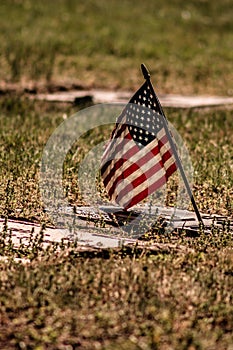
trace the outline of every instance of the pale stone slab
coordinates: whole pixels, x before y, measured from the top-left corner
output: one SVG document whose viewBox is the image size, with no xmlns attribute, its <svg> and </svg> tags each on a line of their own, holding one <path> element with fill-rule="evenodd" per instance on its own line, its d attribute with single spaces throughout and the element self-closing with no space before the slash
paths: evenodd
<svg viewBox="0 0 233 350">
<path fill-rule="evenodd" d="M 93 103 L 114 103 L 116 102 L 127 103 L 132 96 L 133 92 L 120 92 L 116 91 L 94 90 L 79 91 L 76 90 L 72 91 L 60 92 L 48 94 L 38 94 L 33 96 L 34 99 L 44 100 L 52 102 L 67 102 L 72 103 L 79 102 L 92 99 Z M 170 94 L 166 95 L 160 95 L 158 96 L 163 107 L 186 108 L 205 107 L 225 105 L 233 105 L 233 97 L 215 96 L 197 96 L 193 95 L 185 96 Z"/>
<path fill-rule="evenodd" d="M 43 245 L 45 246 L 53 242 L 70 241 L 77 240 L 79 245 L 94 247 L 101 247 L 114 248 L 122 246 L 123 244 L 134 243 L 137 241 L 134 239 L 128 239 L 120 237 L 116 235 L 101 234 L 99 228 L 98 230 L 90 225 L 84 225 L 79 228 L 71 233 L 68 229 L 48 227 L 44 230 L 44 236 Z M 31 237 L 35 239 L 35 237 L 39 234 L 41 230 L 41 226 L 38 224 L 21 220 L 12 219 L 8 219 L 7 224 L 7 233 L 11 232 L 11 236 L 13 245 L 18 246 L 21 244 L 28 245 Z M 0 232 L 3 232 L 4 228 L 4 219 L 0 217 Z"/>
<path fill-rule="evenodd" d="M 133 245 L 138 241 L 139 235 L 135 238 L 127 232 L 124 228 L 123 222 L 129 218 L 128 214 L 124 212 L 119 208 L 111 206 L 99 207 L 99 209 L 88 207 L 77 207 L 75 216 L 76 220 L 75 227 L 71 231 L 65 228 L 46 227 L 44 231 L 43 245 L 46 246 L 52 242 L 71 241 L 77 240 L 79 247 L 106 248 L 116 248 L 125 245 Z M 165 225 L 172 225 L 170 231 L 180 229 L 186 230 L 187 234 L 193 236 L 198 235 L 199 225 L 194 212 L 165 207 L 138 207 L 130 214 L 130 220 L 134 220 L 134 225 L 141 224 L 141 217 L 142 213 L 146 219 L 156 220 L 161 217 Z M 0 217 L 0 234 L 3 234 L 5 224 L 6 225 L 7 233 L 11 233 L 11 237 L 13 245 L 18 246 L 22 244 L 26 245 L 30 244 L 30 238 L 34 238 L 39 235 L 42 227 L 38 224 L 24 220 L 8 219 L 6 224 L 4 219 Z M 205 227 L 205 233 L 210 232 L 212 223 L 221 228 L 227 222 L 233 233 L 233 220 L 223 216 L 213 216 L 201 214 Z M 157 246 L 155 242 L 154 248 Z"/>
</svg>

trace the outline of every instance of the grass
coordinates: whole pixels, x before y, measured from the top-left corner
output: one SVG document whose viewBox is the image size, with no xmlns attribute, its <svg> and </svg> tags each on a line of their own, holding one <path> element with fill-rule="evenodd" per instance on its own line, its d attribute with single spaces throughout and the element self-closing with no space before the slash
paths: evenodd
<svg viewBox="0 0 233 350">
<path fill-rule="evenodd" d="M 232 96 L 232 24 L 232 8 L 230 0 L 216 1 L 201 0 L 184 2 L 180 0 L 152 2 L 148 0 L 142 2 L 130 0 L 119 2 L 115 0 L 94 2 L 90 0 L 83 2 L 61 0 L 49 3 L 44 0 L 36 4 L 31 0 L 24 1 L 14 0 L 2 0 L 0 6 L 0 70 L 1 80 L 8 82 L 18 81 L 22 84 L 28 84 L 35 81 L 45 84 L 75 82 L 83 86 L 107 88 L 134 89 L 138 86 L 141 76 L 138 68 L 142 61 L 147 63 L 161 92 L 189 94 L 196 93 L 227 95 Z"/>
<path fill-rule="evenodd" d="M 183 244 L 191 250 L 181 254 L 175 253 L 163 253 L 149 254 L 142 250 L 125 248 L 112 252 L 108 250 L 101 253 L 83 254 L 79 252 L 74 244 L 60 245 L 60 250 L 54 245 L 49 246 L 45 251 L 38 242 L 30 249 L 24 247 L 16 252 L 7 242 L 1 239 L 1 249 L 8 258 L 7 263 L 0 261 L 1 271 L 0 283 L 1 333 L 1 349 L 136 349 L 231 349 L 232 341 L 232 257 L 232 239 L 226 231 L 221 231 L 221 237 L 213 231 L 211 236 L 201 235 L 195 240 L 180 236 L 176 244 Z M 30 263 L 15 262 L 14 257 L 25 256 L 29 257 Z M 171 237 L 157 237 L 162 241 L 171 240 Z"/>
<path fill-rule="evenodd" d="M 136 89 L 142 81 L 138 65 L 144 61 L 150 67 L 154 82 L 160 93 L 196 93 L 232 95 L 232 6 L 229 0 L 219 2 L 203 0 L 183 2 L 179 0 L 154 2 L 125 0 L 120 3 L 114 0 L 96 2 L 89 0 L 82 3 L 74 0 L 34 3 L 30 0 L 2 0 L 0 4 L 0 70 L 2 95 L 0 99 L 0 216 L 6 219 L 0 238 L 0 349 L 72 350 L 76 349 L 131 350 L 179 349 L 184 350 L 232 350 L 232 300 L 233 278 L 232 230 L 227 222 L 220 228 L 213 224 L 208 236 L 200 230 L 198 237 L 189 237 L 183 233 L 164 234 L 159 230 L 154 230 L 144 237 L 147 241 L 158 243 L 167 248 L 153 251 L 139 247 L 101 250 L 93 252 L 80 252 L 76 243 L 52 243 L 45 248 L 43 244 L 45 226 L 49 220 L 43 209 L 38 186 L 39 168 L 43 149 L 49 137 L 62 121 L 87 105 L 52 104 L 30 100 L 23 95 L 6 93 L 5 89 L 13 84 L 19 92 L 21 87 L 42 86 L 47 90 L 52 85 L 76 85 L 112 89 Z M 187 144 L 194 168 L 194 195 L 201 212 L 233 216 L 233 167 L 232 110 L 224 108 L 206 109 L 166 109 L 166 114 Z M 71 204 L 78 205 L 83 203 L 77 183 L 77 172 L 80 161 L 90 148 L 108 137 L 111 128 L 99 128 L 85 134 L 79 142 L 79 153 L 74 145 L 67 156 L 64 166 L 64 189 Z M 12 246 L 12 233 L 6 228 L 10 217 L 22 218 L 41 222 L 41 233 L 26 246 L 22 244 L 17 247 Z M 168 202 L 172 204 L 176 182 L 171 182 L 168 193 Z M 172 250 L 170 243 L 181 248 Z"/>
<path fill-rule="evenodd" d="M 1 128 L 0 132 L 1 142 L 0 150 L 1 160 L 0 174 L 1 178 L 0 189 L 1 189 L 0 214 L 6 216 L 24 217 L 29 219 L 44 220 L 43 206 L 41 202 L 38 185 L 39 167 L 43 149 L 49 137 L 58 125 L 62 122 L 64 117 L 72 115 L 79 109 L 66 105 L 53 105 L 42 102 L 35 102 L 22 98 L 5 97 L 0 100 L 1 110 Z M 195 171 L 194 176 L 194 193 L 200 210 L 204 212 L 233 216 L 233 203 L 232 199 L 233 181 L 231 176 L 233 163 L 233 148 L 231 132 L 233 125 L 231 110 L 218 109 L 202 110 L 171 110 L 166 111 L 169 119 L 179 132 L 187 144 Z M 64 181 L 64 187 L 71 204 L 80 205 L 82 201 L 77 184 L 77 178 L 79 162 L 91 147 L 107 139 L 110 133 L 110 128 L 98 128 L 95 132 L 87 133 L 81 140 L 78 153 L 76 146 L 70 150 L 65 164 Z"/>
<path fill-rule="evenodd" d="M 232 331 L 232 231 L 226 223 L 221 229 L 213 226 L 209 235 L 200 232 L 197 238 L 189 238 L 183 234 L 165 235 L 156 230 L 144 238 L 163 244 L 172 243 L 185 249 L 177 252 L 171 250 L 152 252 L 139 248 L 123 248 L 116 251 L 104 250 L 97 253 L 80 253 L 75 243 L 52 244 L 43 249 L 43 229 L 40 237 L 36 237 L 29 247 L 22 245 L 17 248 L 12 246 L 11 233 L 3 230 L 0 241 L 0 255 L 5 257 L 0 263 L 0 315 L 0 345 L 2 349 L 128 349 L 231 349 Z M 7 219 L 12 216 L 26 218 L 44 223 L 48 222 L 40 199 L 38 185 L 38 171 L 43 148 L 49 136 L 62 121 L 79 109 L 69 105 L 51 104 L 6 95 L 1 100 L 1 158 L 1 185 L 0 215 Z M 194 192 L 201 211 L 233 216 L 232 190 L 232 121 L 231 110 L 221 109 L 184 110 L 166 109 L 167 116 L 187 142 L 195 170 Z M 95 130 L 95 139 L 92 133 L 88 133 L 82 138 L 78 154 L 71 150 L 66 162 L 64 185 L 71 203 L 78 205 L 82 203 L 77 184 L 77 166 L 83 155 L 93 146 L 93 142 L 99 142 L 109 135 L 110 129 Z M 28 259 L 20 261 L 15 258 Z"/>
</svg>

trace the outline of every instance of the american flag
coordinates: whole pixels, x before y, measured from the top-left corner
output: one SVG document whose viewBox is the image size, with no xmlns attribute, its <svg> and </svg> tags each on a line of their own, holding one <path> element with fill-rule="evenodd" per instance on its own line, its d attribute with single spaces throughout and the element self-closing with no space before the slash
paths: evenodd
<svg viewBox="0 0 233 350">
<path fill-rule="evenodd" d="M 165 118 L 159 113 L 160 109 L 158 103 L 155 99 L 147 80 L 132 97 L 118 118 L 109 142 L 102 157 L 101 164 L 101 174 L 105 188 L 109 196 L 110 200 L 121 206 L 126 210 L 140 202 L 166 183 L 169 177 L 176 171 L 177 167 L 164 127 Z"/>
</svg>

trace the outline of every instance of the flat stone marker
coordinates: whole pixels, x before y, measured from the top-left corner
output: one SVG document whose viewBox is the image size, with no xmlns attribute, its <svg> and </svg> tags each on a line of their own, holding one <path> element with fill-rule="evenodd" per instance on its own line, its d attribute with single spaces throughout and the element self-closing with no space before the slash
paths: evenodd
<svg viewBox="0 0 233 350">
<path fill-rule="evenodd" d="M 123 103 L 127 103 L 132 96 L 132 92 L 104 91 L 106 90 L 82 90 L 80 91 L 74 90 L 72 91 L 60 92 L 48 94 L 39 94 L 33 95 L 33 98 L 52 102 L 59 102 L 78 103 L 84 101 L 88 101 L 92 100 L 93 103 L 113 103 L 117 102 Z M 166 95 L 160 95 L 158 96 L 163 107 L 186 108 L 205 107 L 212 106 L 229 105 L 233 104 L 233 97 L 215 96 L 185 96 L 179 95 L 170 94 Z"/>
<path fill-rule="evenodd" d="M 175 230 L 185 230 L 188 236 L 194 236 L 198 235 L 199 225 L 194 212 L 164 207 L 138 207 L 134 210 L 127 212 L 113 206 L 103 206 L 98 209 L 90 207 L 77 207 L 72 215 L 75 220 L 74 226 L 70 229 L 64 227 L 45 227 L 44 234 L 43 245 L 45 246 L 53 242 L 70 241 L 76 240 L 80 247 L 101 248 L 116 248 L 125 245 L 133 245 L 140 240 L 140 236 L 139 232 L 143 231 L 142 223 L 144 218 L 147 223 L 150 218 L 152 223 L 159 221 L 163 227 L 171 232 Z M 11 233 L 11 237 L 13 245 L 18 246 L 21 244 L 28 245 L 31 239 L 36 237 L 41 231 L 41 227 L 38 223 L 29 222 L 25 220 L 8 219 L 6 224 L 4 218 L 0 218 L 0 233 L 3 234 L 4 229 L 4 225 L 7 225 L 7 234 Z M 226 223 L 233 232 L 233 220 L 230 220 L 226 217 L 222 216 L 204 215 L 203 213 L 202 218 L 205 226 L 204 231 L 208 234 L 213 223 L 217 227 L 222 228 Z M 154 248 L 157 244 L 157 249 L 163 249 L 162 245 L 155 242 Z M 73 208 L 68 208 L 67 215 L 73 211 Z M 131 227 L 136 228 L 136 233 L 130 231 Z"/>
</svg>

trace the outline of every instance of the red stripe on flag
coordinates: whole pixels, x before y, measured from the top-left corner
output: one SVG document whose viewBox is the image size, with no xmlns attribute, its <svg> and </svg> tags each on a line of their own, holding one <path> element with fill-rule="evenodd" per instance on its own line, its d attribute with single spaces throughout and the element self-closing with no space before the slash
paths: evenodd
<svg viewBox="0 0 233 350">
<path fill-rule="evenodd" d="M 140 185 L 147 180 L 148 180 L 164 167 L 161 164 L 161 162 L 159 162 L 157 163 L 145 172 L 132 181 L 129 185 L 128 183 L 125 188 L 120 191 L 119 195 L 122 199 L 123 195 L 123 194 L 127 194 L 132 188 L 133 187 L 134 189 L 138 187 Z M 155 182 L 159 181 L 158 178 Z"/>
<path fill-rule="evenodd" d="M 131 199 L 130 203 L 128 203 L 125 207 L 123 204 L 123 206 L 125 209 L 126 210 L 135 205 L 144 199 L 151 194 L 156 190 L 166 183 L 166 178 L 163 174 L 163 176 L 153 184 L 136 195 Z"/>
<path fill-rule="evenodd" d="M 112 197 L 118 182 L 123 179 L 126 178 L 150 160 L 159 153 L 159 149 L 157 144 L 152 150 L 148 150 L 148 153 L 142 156 L 141 158 L 137 159 L 136 163 L 131 164 L 131 165 L 118 176 L 115 179 L 109 191 L 108 192 L 110 197 Z M 121 157 L 125 157 L 124 162 L 120 162 L 121 160 L 118 161 L 111 171 L 111 172 L 106 178 L 106 182 L 104 182 L 105 186 L 107 186 L 107 185 L 112 178 L 114 178 L 114 175 L 116 171 L 117 170 L 129 159 L 127 154 L 126 156 L 126 154 Z M 169 159 L 171 154 L 167 151 L 168 155 L 167 159 Z M 161 164 L 160 169 L 163 167 L 163 163 L 164 162 L 160 161 Z M 156 167 L 152 167 L 151 173 L 153 170 L 156 171 Z"/>
<path fill-rule="evenodd" d="M 135 150 L 137 153 L 138 149 L 138 146 L 135 145 L 130 149 L 116 161 L 116 159 L 112 159 L 104 165 L 102 169 L 105 170 L 101 173 L 103 174 L 111 163 L 113 164 L 113 167 L 109 172 L 107 176 L 105 176 L 104 181 L 106 187 L 109 182 L 114 176 L 115 172 L 121 167 L 123 166 L 123 164 L 135 154 Z"/>
<path fill-rule="evenodd" d="M 166 178 L 168 179 L 177 169 L 177 167 L 175 163 L 172 163 L 170 167 L 166 170 Z"/>
</svg>

